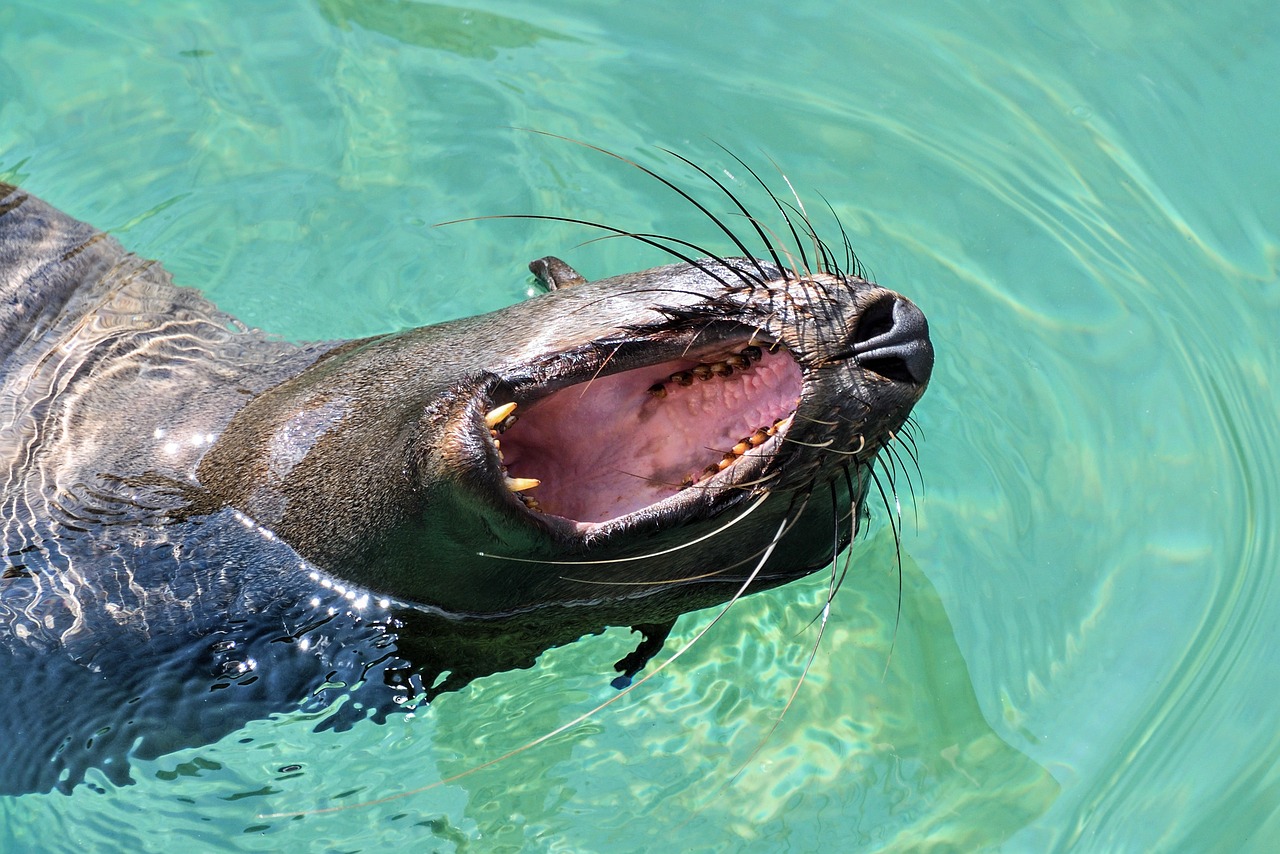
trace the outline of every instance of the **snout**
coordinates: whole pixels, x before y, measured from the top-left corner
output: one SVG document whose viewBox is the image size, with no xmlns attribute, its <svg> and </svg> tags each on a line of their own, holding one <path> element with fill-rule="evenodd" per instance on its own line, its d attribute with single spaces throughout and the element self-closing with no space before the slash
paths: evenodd
<svg viewBox="0 0 1280 854">
<path fill-rule="evenodd" d="M 864 309 L 857 323 L 851 343 L 858 365 L 891 380 L 924 386 L 930 378 L 934 361 L 934 352 L 929 336 L 927 321 L 922 311 L 908 299 L 887 291 Z"/>
</svg>

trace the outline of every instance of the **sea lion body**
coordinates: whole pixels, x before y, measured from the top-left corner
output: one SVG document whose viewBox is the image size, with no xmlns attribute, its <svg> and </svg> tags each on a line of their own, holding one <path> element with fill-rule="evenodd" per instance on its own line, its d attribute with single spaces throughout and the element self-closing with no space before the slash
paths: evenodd
<svg viewBox="0 0 1280 854">
<path fill-rule="evenodd" d="M 492 314 L 357 341 L 294 345 L 245 327 L 191 289 L 176 287 L 158 264 L 129 255 L 117 241 L 14 188 L 0 184 L 0 508 L 5 563 L 0 568 L 0 674 L 20 697 L 40 697 L 42 713 L 6 722 L 12 751 L 0 761 L 0 792 L 71 788 L 96 766 L 114 783 L 129 781 L 128 760 L 221 736 L 252 718 L 300 701 L 323 706 L 347 683 L 368 685 L 351 714 L 458 687 L 478 675 L 531 664 L 540 650 L 613 625 L 644 626 L 651 650 L 624 668 L 634 673 L 679 614 L 803 575 L 825 564 L 852 537 L 876 452 L 893 438 L 926 385 L 933 358 L 923 317 L 905 298 L 839 272 L 798 275 L 774 262 L 743 259 L 690 260 L 588 284 L 561 263 L 543 261 L 543 279 L 566 287 Z"/>
</svg>

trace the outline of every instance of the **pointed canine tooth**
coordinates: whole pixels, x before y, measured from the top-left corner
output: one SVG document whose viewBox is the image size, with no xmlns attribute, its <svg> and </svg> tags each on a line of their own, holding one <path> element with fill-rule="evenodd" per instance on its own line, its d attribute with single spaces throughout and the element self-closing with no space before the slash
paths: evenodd
<svg viewBox="0 0 1280 854">
<path fill-rule="evenodd" d="M 507 489 L 513 492 L 520 492 L 534 488 L 540 485 L 540 480 L 533 478 L 515 477 L 504 477 L 504 483 Z"/>
<path fill-rule="evenodd" d="M 510 415 L 512 414 L 517 407 L 516 402 L 510 402 L 493 409 L 486 414 L 485 419 L 486 425 L 491 429 L 495 428 Z"/>
</svg>

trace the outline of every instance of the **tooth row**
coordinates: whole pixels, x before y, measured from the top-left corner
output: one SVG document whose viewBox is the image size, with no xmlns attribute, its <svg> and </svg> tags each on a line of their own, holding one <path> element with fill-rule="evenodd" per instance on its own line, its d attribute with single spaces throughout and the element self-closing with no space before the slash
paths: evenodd
<svg viewBox="0 0 1280 854">
<path fill-rule="evenodd" d="M 504 460 L 498 436 L 513 425 L 518 420 L 514 413 L 517 407 L 516 402 L 509 402 L 493 409 L 486 413 L 485 420 L 494 444 L 500 463 Z M 539 486 L 541 482 L 535 478 L 509 476 L 507 466 L 501 465 L 504 486 L 518 497 L 531 510 L 541 510 L 538 501 L 525 493 Z"/>
<path fill-rule="evenodd" d="M 745 371 L 755 362 L 762 358 L 762 349 L 754 345 L 748 345 L 738 352 L 714 362 L 699 364 L 688 370 L 671 374 L 666 381 L 656 383 L 649 388 L 649 393 L 658 398 L 666 397 L 667 391 L 666 384 L 669 383 L 685 387 L 693 385 L 695 380 L 706 381 L 714 377 L 729 377 L 736 371 Z M 768 348 L 775 353 L 779 345 L 775 343 Z"/>
<path fill-rule="evenodd" d="M 727 452 L 718 463 L 707 466 L 699 475 L 686 477 L 682 487 L 687 487 L 703 479 L 726 469 L 752 448 L 757 447 L 776 434 L 780 426 L 785 419 L 779 419 L 768 427 L 760 427 L 750 435 L 742 439 Z"/>
</svg>

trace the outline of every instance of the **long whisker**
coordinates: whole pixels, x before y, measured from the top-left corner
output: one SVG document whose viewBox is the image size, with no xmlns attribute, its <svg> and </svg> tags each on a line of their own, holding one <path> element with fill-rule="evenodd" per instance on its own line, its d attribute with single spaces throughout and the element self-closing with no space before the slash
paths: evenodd
<svg viewBox="0 0 1280 854">
<path fill-rule="evenodd" d="M 798 195 L 784 173 L 783 178 L 796 200 L 798 207 L 786 202 L 781 203 L 788 208 L 799 218 L 806 236 L 813 245 L 815 256 L 815 260 L 820 262 L 817 266 L 818 270 L 825 272 L 829 271 L 830 255 L 825 245 L 818 236 L 802 204 Z"/>
<path fill-rule="evenodd" d="M 523 563 L 530 563 L 552 565 L 567 565 L 572 566 L 617 564 L 650 559 L 673 553 L 695 545 L 713 537 L 737 524 L 761 506 L 772 493 L 766 490 L 756 501 L 740 514 L 721 526 L 705 534 L 686 543 L 656 552 L 627 557 L 601 560 L 545 560 L 477 552 L 478 556 L 492 559 Z"/>
<path fill-rule="evenodd" d="M 903 574 L 901 555 L 901 541 L 898 526 L 895 522 L 893 510 L 889 506 L 887 495 L 874 468 L 868 468 L 869 473 L 879 492 L 888 514 L 888 521 L 894 538 L 898 580 L 898 595 L 893 634 L 882 678 L 886 678 L 896 643 L 896 638 L 899 628 L 902 608 Z"/>
<path fill-rule="evenodd" d="M 436 223 L 434 227 L 439 227 L 470 222 L 493 219 L 525 219 L 568 223 L 603 230 L 619 236 L 627 237 L 658 249 L 694 267 L 726 288 L 732 289 L 732 285 L 699 261 L 660 242 L 625 230 L 588 220 L 544 214 L 503 214 L 478 217 L 471 217 Z M 741 278 L 741 271 L 735 271 Z"/>
<path fill-rule="evenodd" d="M 829 445 L 835 441 L 834 438 L 825 443 L 817 444 L 804 443 L 797 440 L 790 440 L 795 444 L 808 445 L 806 446 L 821 449 L 829 453 L 847 456 L 856 456 L 862 453 L 866 444 L 865 436 L 860 435 L 857 437 L 860 441 L 857 449 L 845 450 L 830 448 Z"/>
<path fill-rule="evenodd" d="M 811 647 L 803 668 L 792 690 L 782 708 L 777 715 L 772 725 L 737 769 L 709 798 L 707 803 L 713 800 L 736 782 L 778 729 L 805 682 L 814 662 L 828 623 L 834 594 L 834 569 L 839 550 L 839 535 L 837 526 L 834 540 L 832 560 L 833 572 L 827 595 L 817 619 L 820 619 L 818 633 Z M 836 518 L 840 515 L 833 485 L 831 491 L 833 512 Z"/>
<path fill-rule="evenodd" d="M 583 241 L 579 246 L 586 246 L 621 238 L 633 238 L 642 237 L 665 241 L 691 249 L 705 256 L 710 259 L 727 266 L 726 259 L 702 245 L 661 233 L 635 232 L 627 232 L 623 234 L 606 234 Z M 765 279 L 752 275 L 746 280 L 757 284 L 762 283 Z M 758 268 L 754 258 L 743 254 L 742 258 Z"/>
<path fill-rule="evenodd" d="M 815 260 L 822 260 L 817 269 L 824 271 L 828 269 L 826 265 L 829 259 L 825 246 L 818 237 L 804 206 L 803 201 L 788 177 L 778 164 L 770 158 L 771 162 L 790 192 L 798 208 L 797 212 L 804 226 L 806 232 L 814 242 Z"/>
<path fill-rule="evenodd" d="M 840 527 L 843 517 L 839 509 L 839 504 L 834 481 L 828 481 L 828 487 L 831 499 L 831 503 L 833 526 L 833 540 L 830 579 L 828 583 L 828 592 L 824 604 L 829 605 L 833 600 L 835 594 L 837 578 L 837 569 L 840 551 Z M 821 618 L 824 613 L 820 610 L 805 626 L 805 630 L 811 627 L 815 621 Z"/>
<path fill-rule="evenodd" d="M 561 580 L 602 585 L 635 586 L 665 586 L 716 577 L 723 577 L 738 567 L 751 563 L 767 548 L 772 548 L 773 544 L 771 540 L 769 545 L 761 548 L 742 558 L 726 565 L 716 570 L 705 573 L 699 575 L 654 582 L 640 582 L 588 581 L 567 576 L 561 576 Z M 800 519 L 800 514 L 791 515 L 791 510 L 794 504 L 790 505 L 783 517 L 789 519 L 780 536 L 785 536 Z M 809 494 L 805 493 L 804 501 L 808 502 Z"/>
<path fill-rule="evenodd" d="M 861 264 L 853 248 L 848 234 L 830 201 L 819 191 L 818 196 L 823 199 L 840 233 L 845 252 L 845 268 L 850 275 L 859 278 L 864 278 Z"/>
<path fill-rule="evenodd" d="M 807 272 L 810 268 L 800 237 L 791 219 L 782 203 L 772 190 L 748 164 L 727 148 L 720 146 L 723 150 L 743 167 L 750 174 L 775 204 L 791 232 L 795 247 L 801 257 L 802 268 Z"/>
<path fill-rule="evenodd" d="M 258 818 L 290 818 L 300 816 L 324 814 L 378 805 L 425 792 L 452 783 L 525 752 L 575 727 L 616 702 L 656 676 L 683 656 L 727 614 L 729 610 L 746 592 L 768 560 L 781 538 L 789 520 L 784 517 L 768 548 L 764 552 L 755 567 L 743 583 L 715 616 L 688 642 L 645 676 L 619 691 L 613 696 L 562 725 L 521 746 L 490 760 L 438 781 L 407 791 L 359 803 L 309 810 L 262 814 Z"/>
<path fill-rule="evenodd" d="M 924 483 L 924 476 L 919 464 L 919 450 L 912 432 L 919 427 L 909 417 L 903 427 L 897 432 L 897 436 L 903 440 L 903 449 L 911 459 L 921 481 L 923 491 Z"/>
<path fill-rule="evenodd" d="M 609 156 L 636 168 L 675 192 L 697 209 L 722 231 L 755 266 L 763 281 L 770 278 L 766 272 L 754 258 L 752 253 L 726 224 L 693 196 L 678 185 L 650 169 L 636 162 L 609 150 L 581 141 L 549 132 L 526 128 L 519 128 L 533 133 L 570 142 Z M 666 149 L 662 150 L 697 168 L 706 176 L 706 172 L 686 159 Z M 719 182 L 707 175 L 721 190 L 725 189 Z"/>
<path fill-rule="evenodd" d="M 857 491 L 847 464 L 843 468 L 844 479 L 850 497 L 851 507 L 850 513 L 851 519 L 851 531 L 850 540 L 851 544 L 856 541 L 860 526 L 862 507 L 860 506 L 862 481 L 862 468 L 858 469 Z M 843 567 L 835 586 L 835 592 L 838 592 L 846 577 L 852 562 L 852 548 L 846 552 Z"/>
<path fill-rule="evenodd" d="M 692 167 L 711 181 L 727 196 L 747 220 L 751 222 L 759 238 L 779 270 L 785 269 L 778 254 L 761 225 L 735 194 L 726 187 L 721 181 L 700 165 L 673 151 L 663 148 L 662 150 Z M 734 238 L 736 243 L 746 254 L 750 254 L 741 243 Z M 730 237 L 735 237 L 731 232 Z"/>
<path fill-rule="evenodd" d="M 773 724 L 738 769 L 722 786 L 721 790 L 729 787 L 744 773 L 747 767 L 766 745 L 778 728 L 794 702 L 810 671 L 825 632 L 831 609 L 831 601 L 829 597 L 823 604 L 818 632 L 801 673 L 785 703 L 775 719 Z"/>
<path fill-rule="evenodd" d="M 759 276 L 752 275 L 728 263 L 728 260 L 696 243 L 657 233 L 633 232 L 606 235 L 588 243 L 621 237 L 642 240 L 647 243 L 651 241 L 663 241 L 690 249 L 717 263 L 737 276 L 749 290 L 764 285 L 771 278 L 758 262 L 745 247 L 740 248 L 745 254 L 741 257 L 759 270 Z"/>
<path fill-rule="evenodd" d="M 913 481 L 911 477 L 910 472 L 899 456 L 893 443 L 888 443 L 884 446 L 884 450 L 898 462 L 902 467 L 902 472 L 905 479 L 907 481 L 913 509 L 914 521 L 918 531 L 919 523 L 919 503 Z"/>
</svg>

